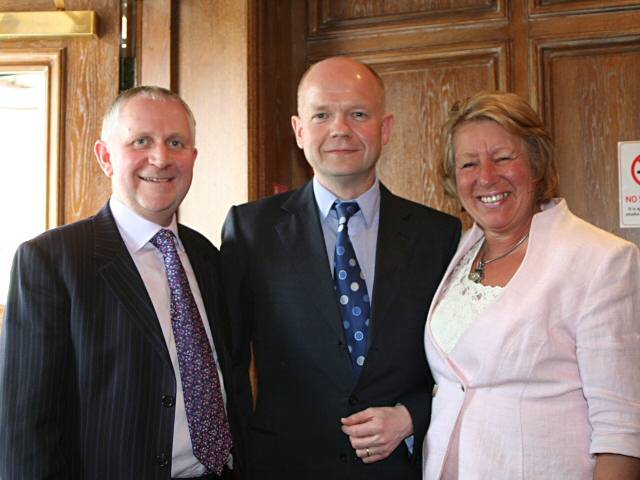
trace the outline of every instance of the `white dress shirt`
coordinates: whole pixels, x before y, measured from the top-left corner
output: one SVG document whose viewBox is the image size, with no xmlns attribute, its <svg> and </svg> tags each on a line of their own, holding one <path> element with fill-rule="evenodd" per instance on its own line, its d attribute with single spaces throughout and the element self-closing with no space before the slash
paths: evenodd
<svg viewBox="0 0 640 480">
<path fill-rule="evenodd" d="M 212 349 L 217 368 L 226 409 L 226 394 L 215 348 L 207 316 L 197 281 L 186 252 L 178 234 L 177 224 L 175 214 L 169 227 L 163 227 L 147 220 L 135 213 L 112 195 L 110 202 L 110 207 L 120 234 L 142 278 L 158 318 L 174 370 L 177 388 L 176 392 L 171 474 L 172 478 L 200 476 L 206 474 L 206 469 L 196 458 L 193 453 L 186 414 L 175 341 L 171 323 L 170 310 L 170 291 L 164 267 L 163 257 L 159 250 L 148 241 L 162 228 L 170 229 L 176 236 L 178 253 L 205 328 L 206 334 Z"/>
</svg>

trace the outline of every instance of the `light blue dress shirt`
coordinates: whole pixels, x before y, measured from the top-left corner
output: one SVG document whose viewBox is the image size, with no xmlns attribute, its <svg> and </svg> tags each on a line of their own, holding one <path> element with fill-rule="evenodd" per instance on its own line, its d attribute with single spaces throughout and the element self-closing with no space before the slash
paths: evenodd
<svg viewBox="0 0 640 480">
<path fill-rule="evenodd" d="M 349 201 L 356 201 L 361 209 L 349 219 L 348 226 L 349 237 L 354 248 L 358 262 L 364 277 L 370 299 L 373 299 L 373 286 L 375 274 L 375 260 L 379 222 L 380 200 L 380 189 L 379 182 L 377 178 L 372 187 L 366 192 L 357 198 Z M 313 183 L 314 193 L 320 216 L 330 270 L 333 275 L 335 248 L 338 225 L 337 212 L 331 207 L 339 198 L 320 184 L 314 176 Z"/>
<path fill-rule="evenodd" d="M 348 226 L 349 237 L 354 248 L 359 265 L 364 275 L 368 293 L 372 303 L 375 272 L 375 262 L 379 224 L 380 202 L 380 186 L 377 178 L 369 190 L 355 199 L 347 199 L 358 203 L 360 210 L 349 219 Z M 330 270 L 333 276 L 334 266 L 334 259 L 338 225 L 337 212 L 331 208 L 339 198 L 320 184 L 314 176 L 313 181 L 314 194 L 318 208 L 322 227 Z M 404 440 L 410 455 L 413 453 L 414 436 L 412 435 Z"/>
</svg>

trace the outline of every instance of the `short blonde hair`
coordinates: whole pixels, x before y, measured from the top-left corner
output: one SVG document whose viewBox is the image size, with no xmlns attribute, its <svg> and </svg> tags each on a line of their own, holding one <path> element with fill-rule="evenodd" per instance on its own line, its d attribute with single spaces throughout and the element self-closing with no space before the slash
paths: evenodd
<svg viewBox="0 0 640 480">
<path fill-rule="evenodd" d="M 195 132 L 196 124 L 194 116 L 190 108 L 182 98 L 177 94 L 167 89 L 156 86 L 139 86 L 121 92 L 113 101 L 105 114 L 103 118 L 101 136 L 101 140 L 106 141 L 114 130 L 118 122 L 121 112 L 123 108 L 129 100 L 135 97 L 141 97 L 154 100 L 169 101 L 174 101 L 180 104 L 184 109 L 187 115 L 193 140 L 195 141 Z"/>
<path fill-rule="evenodd" d="M 558 184 L 558 172 L 553 153 L 553 142 L 540 117 L 524 99 L 514 93 L 490 92 L 481 92 L 461 102 L 457 102 L 450 112 L 444 127 L 444 154 L 439 165 L 439 172 L 446 193 L 457 199 L 456 170 L 455 166 L 454 135 L 460 126 L 469 122 L 487 120 L 495 122 L 511 134 L 521 139 L 526 147 L 536 186 L 536 201 L 541 204 L 555 196 Z"/>
</svg>

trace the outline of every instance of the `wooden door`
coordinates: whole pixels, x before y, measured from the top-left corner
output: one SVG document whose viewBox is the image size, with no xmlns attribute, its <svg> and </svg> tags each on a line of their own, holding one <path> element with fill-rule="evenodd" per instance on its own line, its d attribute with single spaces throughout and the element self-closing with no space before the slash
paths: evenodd
<svg viewBox="0 0 640 480">
<path fill-rule="evenodd" d="M 57 162 L 55 184 L 49 188 L 55 192 L 56 198 L 51 200 L 51 204 L 56 206 L 50 214 L 48 225 L 53 226 L 72 222 L 93 214 L 105 203 L 110 194 L 110 183 L 101 171 L 93 153 L 93 144 L 100 137 L 101 120 L 106 108 L 118 92 L 119 74 L 120 21 L 118 0 L 66 0 L 65 5 L 67 10 L 95 10 L 99 20 L 99 38 L 20 40 L 0 40 L 0 60 L 10 71 L 11 59 L 31 58 L 34 65 L 50 62 L 54 65 L 56 79 L 48 85 L 55 86 L 60 107 L 55 123 L 60 127 L 49 130 L 59 132 L 58 137 L 50 141 L 57 151 L 51 156 Z M 0 12 L 55 10 L 54 2 L 50 0 L 0 0 Z M 9 267 L 0 269 L 3 281 L 9 277 Z M 20 209 L 20 199 L 16 199 L 15 205 L 3 205 L 3 208 Z M 0 330 L 2 323 L 4 297 L 0 298 Z M 8 161 L 20 161 L 20 158 L 2 159 Z"/>
<path fill-rule="evenodd" d="M 388 108 L 395 113 L 396 121 L 390 143 L 385 149 L 379 165 L 379 176 L 395 193 L 458 215 L 461 207 L 445 195 L 435 173 L 442 147 L 440 133 L 447 111 L 455 101 L 481 90 L 513 91 L 525 97 L 541 113 L 554 138 L 561 177 L 560 192 L 576 214 L 605 229 L 640 245 L 640 229 L 619 229 L 618 206 L 617 141 L 640 140 L 640 118 L 636 107 L 640 102 L 640 1 L 620 0 L 306 0 L 306 32 L 298 35 L 300 18 L 290 18 L 294 9 L 285 7 L 275 26 L 263 19 L 262 32 L 273 42 L 282 37 L 283 21 L 289 20 L 289 47 L 282 43 L 278 55 L 287 50 L 291 62 L 299 61 L 303 49 L 305 65 L 332 55 L 351 55 L 371 65 L 382 75 L 388 90 Z M 305 178 L 300 175 L 302 160 L 293 143 L 266 149 L 259 162 L 276 167 L 275 175 L 263 175 L 259 194 L 268 194 L 274 182 L 288 180 L 295 187 Z M 265 85 L 265 92 L 282 111 L 283 102 L 293 113 L 296 101 Z M 275 54 L 260 56 L 267 68 L 277 63 Z M 284 119 L 279 118 L 278 128 L 285 128 Z M 266 119 L 273 111 L 258 112 Z"/>
<path fill-rule="evenodd" d="M 95 10 L 99 21 L 99 38 L 23 40 L 0 40 L 0 52 L 59 52 L 62 59 L 61 84 L 61 127 L 58 197 L 59 212 L 56 224 L 69 223 L 94 214 L 110 196 L 110 185 L 93 156 L 93 144 L 100 137 L 101 118 L 109 104 L 118 93 L 120 32 L 119 0 L 65 0 L 66 10 Z M 55 10 L 54 2 L 50 0 L 0 0 L 0 12 L 17 11 L 42 11 Z"/>
</svg>

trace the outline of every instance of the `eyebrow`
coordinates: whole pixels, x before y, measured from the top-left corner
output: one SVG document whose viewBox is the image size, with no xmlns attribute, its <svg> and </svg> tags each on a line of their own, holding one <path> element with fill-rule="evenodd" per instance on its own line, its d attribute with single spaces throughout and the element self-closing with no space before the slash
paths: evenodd
<svg viewBox="0 0 640 480">
<path fill-rule="evenodd" d="M 494 154 L 497 152 L 502 152 L 507 151 L 511 153 L 520 153 L 520 149 L 516 147 L 512 147 L 505 145 L 503 146 L 499 146 L 490 150 L 489 154 Z M 462 155 L 466 155 L 477 156 L 477 153 L 473 152 L 470 152 L 464 151 L 459 154 Z M 457 151 L 455 155 L 458 155 Z"/>
<path fill-rule="evenodd" d="M 325 110 L 329 108 L 329 105 L 324 103 L 308 103 L 307 108 L 318 110 Z M 355 109 L 364 109 L 362 110 L 370 109 L 371 107 L 364 104 L 361 104 L 357 103 L 359 104 L 348 105 L 348 109 L 350 110 Z"/>
<path fill-rule="evenodd" d="M 157 137 L 158 134 L 151 131 L 132 131 L 127 137 L 127 138 L 150 137 Z M 178 132 L 172 132 L 164 138 L 176 138 L 174 137 L 183 138 L 188 138 L 188 136 Z"/>
</svg>

